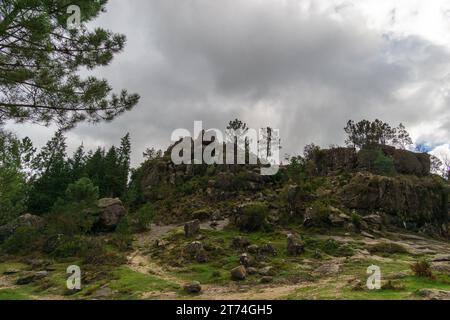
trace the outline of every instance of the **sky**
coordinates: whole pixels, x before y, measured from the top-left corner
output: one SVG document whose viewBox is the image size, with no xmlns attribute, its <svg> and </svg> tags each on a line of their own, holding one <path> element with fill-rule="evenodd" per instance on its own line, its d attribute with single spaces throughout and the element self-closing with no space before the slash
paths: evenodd
<svg viewBox="0 0 450 320">
<path fill-rule="evenodd" d="M 269 126 L 279 129 L 284 153 L 293 155 L 302 153 L 304 145 L 313 142 L 322 146 L 344 143 L 344 127 L 348 119 L 358 120 L 378 118 L 395 126 L 401 122 L 407 127 L 415 143 L 427 143 L 436 154 L 450 154 L 450 0 L 358 0 L 352 1 L 326 0 L 110 0 L 106 11 L 94 24 L 127 35 L 127 47 L 109 66 L 96 69 L 93 74 L 108 79 L 116 92 L 123 88 L 141 94 L 141 101 L 134 109 L 110 123 L 95 125 L 82 124 L 66 134 L 71 151 L 82 143 L 88 148 L 117 144 L 128 131 L 132 137 L 134 166 L 142 162 L 142 153 L 147 147 L 166 148 L 175 129 L 186 128 L 192 132 L 195 119 L 203 121 L 205 128 L 224 128 L 230 119 L 239 118 L 253 128 Z M 55 128 L 32 125 L 8 124 L 8 128 L 23 136 L 30 136 L 37 146 L 42 145 L 52 136 Z"/>
</svg>

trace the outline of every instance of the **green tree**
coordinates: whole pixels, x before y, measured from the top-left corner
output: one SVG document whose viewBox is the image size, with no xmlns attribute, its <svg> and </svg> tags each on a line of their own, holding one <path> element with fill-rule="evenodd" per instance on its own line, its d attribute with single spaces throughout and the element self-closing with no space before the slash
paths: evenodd
<svg viewBox="0 0 450 320">
<path fill-rule="evenodd" d="M 396 130 L 394 129 L 388 124 L 377 119 L 373 122 L 366 120 L 362 120 L 356 123 L 352 120 L 349 120 L 346 127 L 344 129 L 347 134 L 346 144 L 361 148 L 366 145 L 381 144 L 385 145 L 392 142 L 396 135 Z"/>
<path fill-rule="evenodd" d="M 34 161 L 33 167 L 35 171 L 35 175 L 31 184 L 31 188 L 28 201 L 28 208 L 34 213 L 45 213 L 49 211 L 58 198 L 62 197 L 69 183 L 73 181 L 70 172 L 69 164 L 66 159 L 66 143 L 65 138 L 61 131 L 57 131 L 54 136 L 42 149 L 36 157 Z"/>
<path fill-rule="evenodd" d="M 408 132 L 405 127 L 401 122 L 398 127 L 395 130 L 395 136 L 393 140 L 393 143 L 395 147 L 405 150 L 407 147 L 413 144 L 412 140 Z"/>
<path fill-rule="evenodd" d="M 131 144 L 130 135 L 128 132 L 121 140 L 120 146 L 118 150 L 119 171 L 118 173 L 119 177 L 120 191 L 120 196 L 121 198 L 125 196 L 127 189 L 130 171 L 131 155 Z"/>
<path fill-rule="evenodd" d="M 0 130 L 0 225 L 6 224 L 21 214 L 25 210 L 26 190 L 26 177 L 21 171 L 21 151 L 23 148 L 20 141 L 12 134 Z"/>
<path fill-rule="evenodd" d="M 86 175 L 90 178 L 94 185 L 98 186 L 100 191 L 100 197 L 104 196 L 106 187 L 104 183 L 105 169 L 104 162 L 105 154 L 105 150 L 99 146 L 94 153 L 90 152 L 86 161 Z"/>
<path fill-rule="evenodd" d="M 104 186 L 104 190 L 102 190 L 102 196 L 109 197 L 120 197 L 122 192 L 123 192 L 121 182 L 123 173 L 122 172 L 122 167 L 119 161 L 119 156 L 116 147 L 112 146 L 107 153 L 104 159 L 104 172 L 105 172 L 102 185 Z"/>
<path fill-rule="evenodd" d="M 97 67 L 108 65 L 116 54 L 123 50 L 126 40 L 125 36 L 99 28 L 91 30 L 88 26 L 100 13 L 105 11 L 107 0 L 2 0 L 0 4 L 0 13 L 3 18 L 0 23 L 0 124 L 7 120 L 22 122 L 28 121 L 47 125 L 53 122 L 63 128 L 69 128 L 81 121 L 97 122 L 103 120 L 111 120 L 118 115 L 130 109 L 138 103 L 140 97 L 136 94 L 129 94 L 123 89 L 120 94 L 111 94 L 112 89 L 106 80 L 90 76 L 84 79 L 79 76 L 79 70 L 91 70 Z M 67 21 L 73 13 L 68 10 L 73 4 L 80 9 L 80 26 L 71 29 Z"/>
<path fill-rule="evenodd" d="M 81 178 L 86 176 L 86 162 L 87 158 L 85 153 L 83 144 L 77 148 L 72 157 L 68 160 L 70 168 L 70 172 L 72 179 L 76 181 L 76 180 L 81 179 Z"/>
</svg>

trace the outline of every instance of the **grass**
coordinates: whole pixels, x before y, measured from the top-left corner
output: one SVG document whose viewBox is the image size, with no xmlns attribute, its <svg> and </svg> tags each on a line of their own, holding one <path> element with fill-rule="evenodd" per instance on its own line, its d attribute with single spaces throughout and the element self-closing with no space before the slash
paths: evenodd
<svg viewBox="0 0 450 320">
<path fill-rule="evenodd" d="M 23 292 L 20 291 L 22 290 L 15 289 L 11 289 L 7 288 L 9 289 L 0 289 L 0 300 L 31 300 L 31 297 L 27 294 Z"/>
<path fill-rule="evenodd" d="M 148 275 L 133 271 L 128 266 L 121 266 L 112 272 L 114 279 L 109 285 L 112 290 L 117 292 L 116 296 L 122 299 L 136 299 L 144 292 L 171 290 L 178 290 L 179 286 L 176 284 L 152 275 Z"/>
</svg>

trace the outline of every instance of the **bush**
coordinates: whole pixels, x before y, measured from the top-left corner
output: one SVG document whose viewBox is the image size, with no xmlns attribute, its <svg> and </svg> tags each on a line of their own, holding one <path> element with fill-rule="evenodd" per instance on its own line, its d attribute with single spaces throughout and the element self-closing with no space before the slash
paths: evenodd
<svg viewBox="0 0 450 320">
<path fill-rule="evenodd" d="M 47 233 L 50 235 L 62 234 L 70 236 L 85 234 L 91 230 L 97 218 L 97 209 L 87 209 L 83 203 L 75 203 L 69 204 L 58 201 L 53 210 L 53 212 L 47 215 Z"/>
<path fill-rule="evenodd" d="M 26 254 L 34 251 L 40 248 L 41 241 L 42 237 L 39 231 L 35 228 L 26 226 L 23 226 L 16 229 L 13 235 L 6 239 L 2 246 L 4 251 L 9 254 L 16 254 L 18 253 L 22 254 Z"/>
<path fill-rule="evenodd" d="M 268 226 L 266 220 L 269 212 L 268 208 L 266 204 L 261 202 L 254 202 L 243 205 L 240 209 L 235 219 L 235 224 L 241 231 L 245 231 L 250 232 L 264 229 Z"/>
<path fill-rule="evenodd" d="M 87 238 L 83 241 L 81 255 L 83 263 L 101 266 L 108 265 L 114 266 L 118 266 L 126 263 L 126 258 L 119 254 L 112 252 L 108 252 L 105 247 L 105 245 L 100 239 L 94 238 Z"/>
<path fill-rule="evenodd" d="M 380 151 L 379 150 L 376 158 L 374 162 L 374 172 L 380 175 L 391 176 L 395 174 L 396 172 L 393 159 L 385 155 Z"/>
<path fill-rule="evenodd" d="M 362 225 L 362 217 L 358 214 L 355 212 L 353 212 L 351 216 L 351 220 L 353 225 L 354 225 L 357 230 L 360 230 Z"/>
<path fill-rule="evenodd" d="M 88 178 L 83 178 L 69 185 L 65 193 L 65 199 L 58 199 L 54 205 L 51 213 L 47 216 L 48 222 L 48 227 L 47 232 L 51 235 L 63 234 L 67 236 L 71 236 L 88 233 L 91 230 L 97 218 L 98 210 L 96 203 L 99 195 L 98 187 L 95 187 Z"/>
<path fill-rule="evenodd" d="M 147 230 L 155 215 L 155 211 L 153 206 L 150 204 L 144 204 L 140 209 L 135 212 L 130 216 L 131 222 L 131 230 L 134 232 L 142 232 Z"/>
<path fill-rule="evenodd" d="M 432 273 L 430 264 L 425 260 L 415 262 L 412 266 L 411 264 L 411 269 L 417 277 L 433 278 L 433 274 Z"/>
<path fill-rule="evenodd" d="M 310 215 L 306 218 L 309 219 L 308 224 L 312 226 L 319 227 L 325 227 L 330 225 L 331 223 L 329 217 L 330 212 L 329 207 L 329 205 L 323 202 L 318 200 L 319 201 L 315 201 L 312 205 L 312 210 L 310 210 L 309 214 Z"/>
<path fill-rule="evenodd" d="M 76 203 L 83 202 L 89 206 L 95 205 L 95 204 L 99 197 L 99 188 L 92 183 L 90 179 L 86 178 L 82 178 L 74 183 L 69 185 L 65 193 L 65 197 L 67 202 L 72 203 Z"/>
</svg>

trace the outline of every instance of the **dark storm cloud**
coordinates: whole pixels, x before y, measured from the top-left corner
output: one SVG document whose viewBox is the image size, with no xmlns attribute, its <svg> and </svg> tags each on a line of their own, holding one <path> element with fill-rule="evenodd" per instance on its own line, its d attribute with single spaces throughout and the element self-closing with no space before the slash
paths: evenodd
<svg viewBox="0 0 450 320">
<path fill-rule="evenodd" d="M 98 20 L 98 24 L 127 35 L 128 43 L 124 53 L 117 57 L 111 66 L 96 72 L 109 79 L 116 89 L 125 88 L 142 95 L 141 103 L 135 110 L 110 123 L 93 127 L 82 125 L 70 134 L 72 138 L 90 145 L 115 143 L 128 131 L 132 134 L 134 146 L 134 162 L 139 161 L 140 153 L 148 146 L 168 146 L 171 131 L 177 128 L 191 129 L 194 120 L 203 120 L 207 127 L 223 127 L 231 118 L 240 117 L 254 127 L 269 125 L 280 129 L 285 153 L 299 152 L 304 144 L 313 141 L 323 145 L 343 142 L 343 127 L 348 119 L 379 118 L 396 123 L 403 121 L 408 127 L 417 128 L 417 135 L 421 135 L 420 127 L 422 123 L 450 116 L 447 105 L 441 102 L 445 97 L 445 76 L 449 70 L 448 63 L 450 56 L 446 49 L 417 36 L 402 36 L 369 29 L 363 17 L 356 14 L 346 16 L 345 11 L 354 8 L 351 2 L 345 2 L 331 10 L 317 10 L 314 5 L 305 6 L 309 1 L 277 1 L 139 0 L 129 1 L 111 0 L 106 14 Z M 442 127 L 443 136 L 450 137 L 449 127 Z"/>
</svg>

